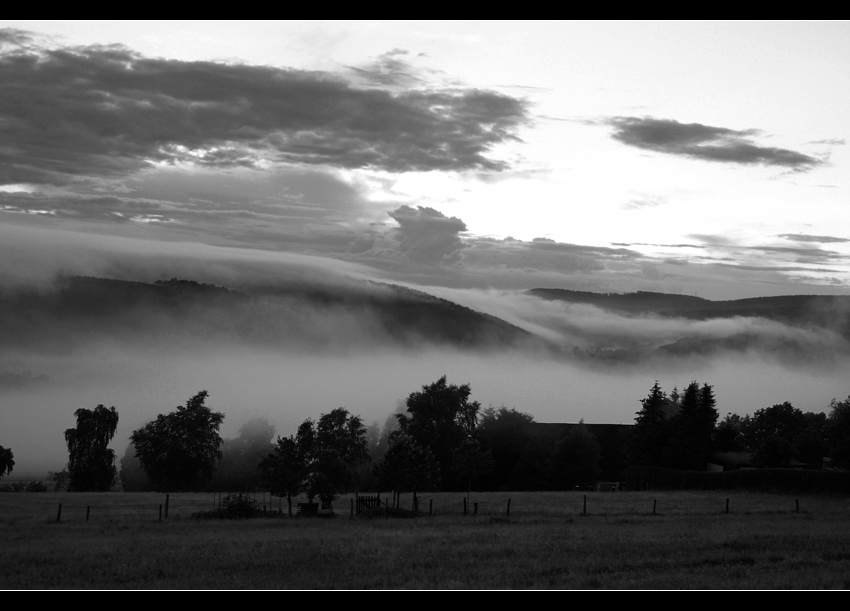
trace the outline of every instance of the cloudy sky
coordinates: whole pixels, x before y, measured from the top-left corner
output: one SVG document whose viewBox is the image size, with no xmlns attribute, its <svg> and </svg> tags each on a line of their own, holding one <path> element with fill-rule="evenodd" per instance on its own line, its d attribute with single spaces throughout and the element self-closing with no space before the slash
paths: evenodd
<svg viewBox="0 0 850 611">
<path fill-rule="evenodd" d="M 658 290 L 721 299 L 803 292 L 844 293 L 850 286 L 850 215 L 845 213 L 850 177 L 847 141 L 850 131 L 850 22 L 86 22 L 4 22 L 0 42 L 0 210 L 3 232 L 25 237 L 42 259 L 51 245 L 74 239 L 70 232 L 107 237 L 116 245 L 162 241 L 246 248 L 313 256 L 356 264 L 378 277 L 423 285 L 507 288 L 546 286 L 598 290 Z"/>
<path fill-rule="evenodd" d="M 102 22 L 0 21 L 0 279 L 7 285 L 47 281 L 58 272 L 152 281 L 177 276 L 232 285 L 254 273 L 265 278 L 286 273 L 380 280 L 416 287 L 507 318 L 519 302 L 492 296 L 538 287 L 620 292 L 646 290 L 724 299 L 803 293 L 850 293 L 850 152 L 850 22 Z M 592 382 L 569 414 L 560 413 L 566 386 L 562 365 L 505 359 L 499 370 L 522 371 L 527 385 L 491 378 L 493 362 L 463 360 L 449 380 L 491 392 L 474 398 L 532 412 L 541 420 L 629 422 L 643 393 L 659 376 L 665 388 L 713 375 L 720 400 L 755 383 L 777 390 L 760 403 L 731 404 L 728 411 L 748 412 L 785 399 L 804 387 L 800 379 L 759 362 L 745 374 L 731 362 L 689 370 L 643 372 L 615 388 L 619 407 L 593 415 L 604 378 L 568 378 Z M 134 362 L 121 372 L 79 365 L 77 405 L 143 403 L 141 395 L 157 396 L 159 412 L 181 402 L 235 366 L 208 360 L 179 382 L 157 369 L 169 366 L 149 361 L 142 380 Z M 378 400 L 363 388 L 363 401 L 347 405 L 381 420 L 397 399 L 446 372 L 445 356 L 421 353 Z M 274 378 L 274 364 L 255 356 L 240 385 L 218 391 L 225 401 L 264 379 L 263 403 L 305 377 L 306 358 L 284 379 Z M 847 394 L 835 378 L 813 381 L 821 391 L 804 409 L 825 409 L 828 398 Z M 368 365 L 340 361 L 337 374 L 355 386 L 367 378 Z M 343 403 L 328 394 L 321 405 L 288 411 L 289 424 Z M 15 370 L 61 379 L 50 364 L 18 360 Z M 126 389 L 92 382 L 132 377 L 133 394 Z M 36 410 L 46 396 L 13 399 Z M 383 371 L 400 360 L 396 355 L 383 355 Z M 122 356 L 111 353 L 110 368 L 120 367 Z"/>
</svg>

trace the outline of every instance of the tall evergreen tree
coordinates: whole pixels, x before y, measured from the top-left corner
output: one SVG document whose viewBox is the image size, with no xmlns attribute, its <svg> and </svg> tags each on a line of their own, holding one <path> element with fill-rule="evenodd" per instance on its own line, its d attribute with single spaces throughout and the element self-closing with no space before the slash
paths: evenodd
<svg viewBox="0 0 850 611">
<path fill-rule="evenodd" d="M 682 394 L 679 412 L 671 421 L 671 442 L 667 459 L 667 465 L 677 469 L 705 470 L 712 448 L 712 438 L 718 415 L 712 386 L 705 384 L 701 387 L 695 379 L 687 386 Z"/>
<path fill-rule="evenodd" d="M 640 400 L 642 407 L 636 414 L 635 425 L 632 431 L 629 447 L 629 462 L 634 465 L 660 466 L 664 464 L 667 439 L 668 422 L 667 413 L 670 401 L 656 380 L 647 397 Z"/>
</svg>

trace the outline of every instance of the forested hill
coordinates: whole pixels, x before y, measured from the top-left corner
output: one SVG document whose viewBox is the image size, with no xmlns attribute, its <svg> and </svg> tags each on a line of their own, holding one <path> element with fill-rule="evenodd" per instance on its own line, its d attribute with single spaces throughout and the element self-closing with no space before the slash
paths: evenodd
<svg viewBox="0 0 850 611">
<path fill-rule="evenodd" d="M 26 346 L 74 341 L 99 336 L 127 339 L 145 338 L 227 340 L 274 346 L 283 343 L 322 346 L 374 342 L 447 344 L 458 347 L 505 346 L 534 340 L 531 334 L 502 320 L 427 294 L 398 286 L 366 282 L 335 286 L 304 283 L 273 287 L 254 287 L 237 290 L 188 280 L 174 279 L 149 283 L 87 277 L 63 277 L 50 290 L 0 291 L 0 337 Z"/>
<path fill-rule="evenodd" d="M 654 315 L 668 317 L 680 317 L 695 320 L 705 320 L 713 318 L 752 317 L 764 318 L 794 325 L 814 325 L 835 330 L 845 337 L 850 339 L 850 296 L 798 295 L 752 298 L 723 301 L 713 301 L 693 296 L 647 292 L 623 293 L 597 293 L 559 289 L 538 288 L 526 292 L 542 299 L 590 305 L 627 315 Z"/>
</svg>

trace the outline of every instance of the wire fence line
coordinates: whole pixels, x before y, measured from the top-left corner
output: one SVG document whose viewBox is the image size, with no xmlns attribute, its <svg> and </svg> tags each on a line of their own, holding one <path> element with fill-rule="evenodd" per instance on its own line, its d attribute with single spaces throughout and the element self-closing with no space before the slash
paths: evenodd
<svg viewBox="0 0 850 611">
<path fill-rule="evenodd" d="M 416 495 L 415 501 L 412 493 L 401 495 L 394 504 L 393 495 L 372 493 L 337 497 L 331 507 L 319 508 L 317 514 L 341 517 L 360 517 L 365 513 L 355 500 L 359 497 L 378 497 L 382 509 L 396 508 L 425 517 L 501 517 L 513 519 L 536 518 L 635 516 L 654 516 L 799 513 L 814 514 L 826 510 L 826 505 L 840 504 L 850 514 L 850 499 L 842 499 L 762 494 L 704 494 L 681 492 L 661 492 L 656 494 L 649 492 L 526 493 L 440 493 Z M 19 508 L 30 513 L 34 511 L 52 522 L 72 522 L 137 519 L 159 521 L 191 518 L 194 513 L 220 509 L 228 493 L 42 493 L 3 495 L 3 497 L 28 497 L 27 507 Z M 285 498 L 258 492 L 241 494 L 254 504 L 263 516 L 288 517 L 288 504 Z M 308 501 L 305 497 L 293 499 L 293 515 L 299 517 L 298 506 Z"/>
</svg>

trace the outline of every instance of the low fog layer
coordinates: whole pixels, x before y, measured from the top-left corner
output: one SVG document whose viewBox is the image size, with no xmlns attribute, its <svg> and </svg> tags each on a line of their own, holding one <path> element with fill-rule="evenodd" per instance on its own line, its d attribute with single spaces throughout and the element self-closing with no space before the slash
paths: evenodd
<svg viewBox="0 0 850 611">
<path fill-rule="evenodd" d="M 226 414 L 222 435 L 234 438 L 244 421 L 265 416 L 282 435 L 291 434 L 302 420 L 342 406 L 368 422 L 384 422 L 408 394 L 446 374 L 451 383 L 470 383 L 473 399 L 486 405 L 514 407 L 544 422 L 630 423 L 655 379 L 668 391 L 694 380 L 714 385 L 720 412 L 748 413 L 787 400 L 803 411 L 827 411 L 829 399 L 847 397 L 848 319 L 839 299 L 834 311 L 794 317 L 736 316 L 722 318 L 616 311 L 584 303 L 545 300 L 524 292 L 390 286 L 359 266 L 313 257 L 175 243 L 152 250 L 149 243 L 122 240 L 116 245 L 80 238 L 78 244 L 66 235 L 64 261 L 22 248 L 20 257 L 0 264 L 0 330 L 0 444 L 15 451 L 16 475 L 62 469 L 67 459 L 63 431 L 74 425 L 73 411 L 102 404 L 117 407 L 121 418 L 113 445 L 120 456 L 132 431 L 206 388 L 211 407 Z"/>
</svg>

